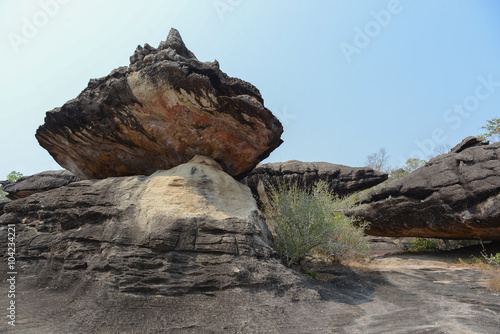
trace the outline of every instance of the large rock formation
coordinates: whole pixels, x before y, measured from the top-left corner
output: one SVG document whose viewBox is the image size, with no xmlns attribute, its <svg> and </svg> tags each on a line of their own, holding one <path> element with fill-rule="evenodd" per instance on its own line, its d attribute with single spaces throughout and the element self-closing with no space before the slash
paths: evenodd
<svg viewBox="0 0 500 334">
<path fill-rule="evenodd" d="M 276 257 L 271 235 L 249 189 L 222 171 L 220 167 L 212 158 L 197 156 L 191 162 L 166 171 L 158 171 L 149 177 L 137 176 L 75 182 L 53 191 L 38 194 L 9 203 L 0 219 L 0 224 L 17 224 L 17 256 L 34 260 L 35 264 L 24 268 L 39 271 L 39 282 L 41 287 L 60 288 L 81 277 L 107 284 L 112 289 L 124 292 L 169 295 L 247 285 L 259 285 L 278 280 L 277 273 L 284 270 Z"/>
<path fill-rule="evenodd" d="M 429 237 L 449 239 L 465 239 L 500 240 L 500 143 L 487 145 L 474 138 L 467 138 L 448 153 L 434 158 L 424 166 L 399 180 L 371 192 L 360 200 L 361 206 L 348 214 L 361 217 L 372 223 L 367 233 L 376 236 L 403 237 Z"/>
<path fill-rule="evenodd" d="M 44 125 L 39 127 L 36 136 L 41 146 L 48 150 L 58 163 L 82 179 L 104 178 L 113 176 L 146 175 L 184 163 L 199 154 L 209 156 L 218 161 L 225 171 L 235 177 L 242 177 L 281 144 L 282 125 L 263 104 L 263 100 L 257 88 L 239 79 L 230 77 L 220 70 L 218 61 L 201 63 L 186 47 L 177 30 L 171 29 L 166 42 L 161 42 L 157 50 L 147 44 L 143 47 L 139 46 L 131 58 L 130 66 L 115 69 L 106 77 L 90 80 L 88 86 L 78 97 L 47 113 Z"/>
<path fill-rule="evenodd" d="M 167 171 L 160 171 L 148 177 L 134 176 L 75 182 L 63 187 L 10 202 L 6 206 L 7 213 L 0 217 L 0 234 L 6 238 L 0 244 L 0 262 L 6 265 L 0 272 L 0 291 L 5 307 L 0 326 L 0 333 L 187 333 L 369 333 L 372 327 L 378 332 L 410 333 L 418 328 L 448 332 L 450 328 L 465 332 L 493 333 L 498 327 L 498 297 L 481 287 L 484 277 L 479 271 L 428 267 L 419 262 L 417 269 L 393 271 L 389 266 L 403 259 L 388 259 L 382 270 L 376 270 L 368 263 L 361 269 L 332 267 L 318 268 L 317 279 L 307 279 L 283 267 L 275 256 L 269 233 L 252 197 L 250 190 L 222 171 L 214 161 L 207 158 L 199 158 Z M 15 266 L 8 270 L 7 224 L 15 224 Z M 7 323 L 13 319 L 5 316 L 15 317 L 15 327 Z M 15 302 L 14 310 L 7 310 L 11 301 Z M 9 289 L 15 290 L 15 297 L 9 297 Z M 413 321 L 398 322 L 402 317 Z"/>
<path fill-rule="evenodd" d="M 14 182 L 4 181 L 0 181 L 3 190 L 8 193 L 7 198 L 12 199 L 10 200 L 20 199 L 34 194 L 61 187 L 80 180 L 80 179 L 70 172 L 65 170 L 58 170 L 56 171 L 47 171 L 28 176 L 23 177 Z"/>
<path fill-rule="evenodd" d="M 281 182 L 294 183 L 310 191 L 315 183 L 320 180 L 326 181 L 329 185 L 329 190 L 339 196 L 343 196 L 372 187 L 386 180 L 388 175 L 366 167 L 357 168 L 323 162 L 303 162 L 295 160 L 285 162 L 260 164 L 245 177 L 241 182 L 248 186 L 257 197 L 262 198 L 263 183 L 268 182 L 275 186 Z"/>
</svg>

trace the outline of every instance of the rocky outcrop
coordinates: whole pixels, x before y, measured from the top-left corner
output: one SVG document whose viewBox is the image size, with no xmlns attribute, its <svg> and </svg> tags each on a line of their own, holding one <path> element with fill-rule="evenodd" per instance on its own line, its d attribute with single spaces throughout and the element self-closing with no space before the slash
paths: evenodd
<svg viewBox="0 0 500 334">
<path fill-rule="evenodd" d="M 376 236 L 403 237 L 428 237 L 448 239 L 465 239 L 500 240 L 500 143 L 486 145 L 475 139 L 467 138 L 449 153 L 433 158 L 424 166 L 399 180 L 371 192 L 360 200 L 361 206 L 348 214 L 361 217 L 372 223 L 367 233 Z"/>
<path fill-rule="evenodd" d="M 323 162 L 303 162 L 295 160 L 285 162 L 260 164 L 245 177 L 241 182 L 248 186 L 257 197 L 262 198 L 262 193 L 263 185 L 266 181 L 275 186 L 280 182 L 293 183 L 305 188 L 310 191 L 315 183 L 320 180 L 326 181 L 329 185 L 329 190 L 339 196 L 343 196 L 372 187 L 386 180 L 388 175 L 366 167 L 357 168 Z"/>
<path fill-rule="evenodd" d="M 0 217 L 0 225 L 15 224 L 17 231 L 17 256 L 31 261 L 24 267 L 25 273 L 36 270 L 40 287 L 55 289 L 67 286 L 83 277 L 90 282 L 99 282 L 114 291 L 140 294 L 173 295 L 223 289 L 230 287 L 264 285 L 279 281 L 279 275 L 287 273 L 276 257 L 271 235 L 249 189 L 224 172 L 215 161 L 207 157 L 196 157 L 190 162 L 166 171 L 159 171 L 149 177 L 137 176 L 75 182 L 58 189 L 11 202 L 5 208 L 5 214 Z"/>
<path fill-rule="evenodd" d="M 37 131 L 36 136 L 41 146 L 47 150 L 59 164 L 82 179 L 98 179 L 115 176 L 146 175 L 187 162 L 196 155 L 206 155 L 216 160 L 226 172 L 237 178 L 242 177 L 281 144 L 282 125 L 263 104 L 263 100 L 257 88 L 242 80 L 230 77 L 220 70 L 218 61 L 201 63 L 186 47 L 177 30 L 172 29 L 164 42 L 156 49 L 147 44 L 143 47 L 139 46 L 131 58 L 130 66 L 115 69 L 106 77 L 90 80 L 88 86 L 79 96 L 60 107 L 46 113 L 45 122 Z"/>
<path fill-rule="evenodd" d="M 450 150 L 450 153 L 459 153 L 466 149 L 470 147 L 480 146 L 487 145 L 490 143 L 486 141 L 483 141 L 477 137 L 469 136 L 464 139 L 458 144 Z"/>
<path fill-rule="evenodd" d="M 498 296 L 484 289 L 485 274 L 475 269 L 438 268 L 434 260 L 430 266 L 420 260 L 381 257 L 368 260 L 358 267 L 318 266 L 316 279 L 308 279 L 284 268 L 275 256 L 269 233 L 248 188 L 220 170 L 220 166 L 208 158 L 199 158 L 167 171 L 160 171 L 148 177 L 134 176 L 75 182 L 63 187 L 10 202 L 6 206 L 7 213 L 0 217 L 0 234 L 7 238 L 7 224 L 14 224 L 16 237 L 14 274 L 0 269 L 6 311 L 0 325 L 0 333 L 268 333 L 365 333 L 378 332 L 410 333 L 419 328 L 448 332 L 451 327 L 461 332 L 493 333 L 498 327 Z M 7 314 L 10 300 L 15 302 L 15 327 L 8 324 Z M 7 242 L 0 242 L 0 261 L 7 268 L 8 259 Z M 8 297 L 8 288 L 16 289 L 15 297 Z M 372 264 L 384 260 L 379 270 Z M 410 321 L 397 322 L 402 317 Z"/>
<path fill-rule="evenodd" d="M 60 170 L 56 171 L 47 171 L 28 176 L 23 177 L 14 182 L 4 181 L 0 181 L 3 190 L 8 193 L 7 197 L 12 200 L 24 198 L 33 194 L 61 187 L 80 180 L 80 179 L 70 172 L 65 170 Z"/>
</svg>

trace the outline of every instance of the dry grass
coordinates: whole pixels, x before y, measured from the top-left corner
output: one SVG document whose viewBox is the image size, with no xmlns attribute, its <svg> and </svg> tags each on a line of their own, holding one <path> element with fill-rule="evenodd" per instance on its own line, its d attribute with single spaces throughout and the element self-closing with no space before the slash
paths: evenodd
<svg viewBox="0 0 500 334">
<path fill-rule="evenodd" d="M 487 285 L 488 289 L 492 290 L 492 291 L 500 293 L 500 270 L 497 270 L 492 276 L 491 280 L 489 281 Z"/>
<path fill-rule="evenodd" d="M 472 256 L 466 259 L 458 258 L 458 265 L 471 268 L 477 268 L 485 271 L 489 273 L 490 279 L 485 286 L 492 291 L 500 294 L 500 266 L 488 263 L 486 259 L 483 257 Z"/>
</svg>

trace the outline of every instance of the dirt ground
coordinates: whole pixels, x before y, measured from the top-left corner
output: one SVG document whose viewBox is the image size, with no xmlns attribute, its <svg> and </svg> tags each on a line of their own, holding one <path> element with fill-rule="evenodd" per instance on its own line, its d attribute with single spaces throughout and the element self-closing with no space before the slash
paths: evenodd
<svg viewBox="0 0 500 334">
<path fill-rule="evenodd" d="M 356 317 L 348 324 L 342 327 L 340 333 L 500 333 L 500 294 L 487 289 L 488 283 L 495 272 L 461 263 L 458 258 L 466 259 L 470 258 L 470 252 L 477 253 L 479 248 L 474 247 L 470 250 L 414 254 L 410 253 L 390 254 L 373 257 L 362 262 L 350 269 L 343 269 L 347 272 L 342 277 L 342 271 L 326 270 L 317 276 L 326 283 L 339 285 L 346 294 L 344 302 L 350 298 L 352 304 L 356 305 L 362 310 L 362 314 Z"/>
<path fill-rule="evenodd" d="M 416 333 L 448 333 L 452 334 L 481 333 L 493 334 L 500 333 L 500 294 L 488 290 L 486 286 L 494 271 L 459 263 L 458 258 L 469 258 L 472 253 L 478 255 L 481 249 L 476 246 L 454 251 L 429 253 L 399 253 L 401 244 L 381 240 L 374 248 L 373 256 L 349 267 L 321 267 L 316 278 L 305 278 L 302 286 L 279 286 L 256 288 L 241 288 L 207 292 L 179 297 L 153 296 L 119 296 L 101 289 L 98 283 L 90 287 L 76 285 L 64 291 L 50 291 L 33 287 L 34 277 L 22 277 L 17 288 L 19 292 L 16 328 L 8 326 L 4 314 L 0 326 L 1 333 L 220 333 Z M 1 286 L 0 304 L 6 305 L 5 284 Z M 500 244 L 489 244 L 487 252 L 500 252 Z"/>
</svg>

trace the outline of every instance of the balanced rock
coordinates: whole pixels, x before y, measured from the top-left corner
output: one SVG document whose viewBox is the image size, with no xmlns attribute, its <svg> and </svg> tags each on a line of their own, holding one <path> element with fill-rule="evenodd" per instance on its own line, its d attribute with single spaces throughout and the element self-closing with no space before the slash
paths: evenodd
<svg viewBox="0 0 500 334">
<path fill-rule="evenodd" d="M 276 187 L 280 182 L 293 183 L 310 191 L 315 183 L 320 180 L 326 181 L 329 186 L 329 190 L 339 196 L 343 196 L 372 187 L 384 181 L 388 178 L 387 174 L 379 172 L 367 167 L 352 167 L 324 162 L 303 162 L 295 160 L 284 162 L 260 164 L 245 177 L 241 182 L 248 186 L 256 196 L 262 199 L 262 194 L 263 184 L 267 182 Z"/>
<path fill-rule="evenodd" d="M 28 176 L 23 177 L 14 182 L 4 181 L 0 181 L 3 190 L 8 193 L 7 198 L 14 200 L 26 197 L 36 193 L 42 192 L 61 187 L 80 180 L 80 179 L 70 172 L 66 170 L 58 170 L 56 171 L 47 171 Z"/>
<path fill-rule="evenodd" d="M 197 156 L 190 162 L 166 171 L 159 171 L 148 177 L 136 176 L 80 181 L 52 191 L 36 194 L 7 204 L 0 219 L 0 225 L 15 224 L 17 232 L 16 253 L 18 257 L 32 259 L 24 268 L 26 276 L 30 270 L 37 272 L 38 284 L 45 288 L 61 288 L 83 277 L 91 282 L 105 283 L 109 289 L 129 293 L 164 295 L 173 295 L 233 287 L 265 284 L 277 280 L 279 272 L 285 271 L 277 258 L 270 233 L 249 189 L 221 170 L 220 166 L 212 158 Z"/>
<path fill-rule="evenodd" d="M 47 113 L 44 124 L 37 130 L 36 136 L 41 146 L 45 148 L 59 164 L 82 179 L 99 179 L 115 176 L 150 175 L 158 170 L 168 169 L 187 162 L 197 155 L 209 156 L 216 160 L 227 173 L 237 178 L 242 177 L 281 144 L 282 125 L 263 104 L 263 100 L 257 88 L 247 82 L 228 76 L 220 70 L 218 62 L 200 62 L 186 47 L 177 30 L 172 29 L 167 38 L 157 49 L 150 46 L 138 47 L 133 56 L 129 67 L 121 67 L 112 71 L 108 76 L 91 80 L 78 97 Z"/>
<path fill-rule="evenodd" d="M 399 180 L 371 192 L 360 200 L 361 206 L 348 213 L 353 216 L 362 217 L 371 223 L 370 228 L 366 233 L 377 236 L 400 237 L 427 237 L 449 239 L 465 239 L 500 240 L 500 143 L 487 145 L 476 139 L 468 138 L 450 152 L 431 159 L 427 164 Z"/>
</svg>

